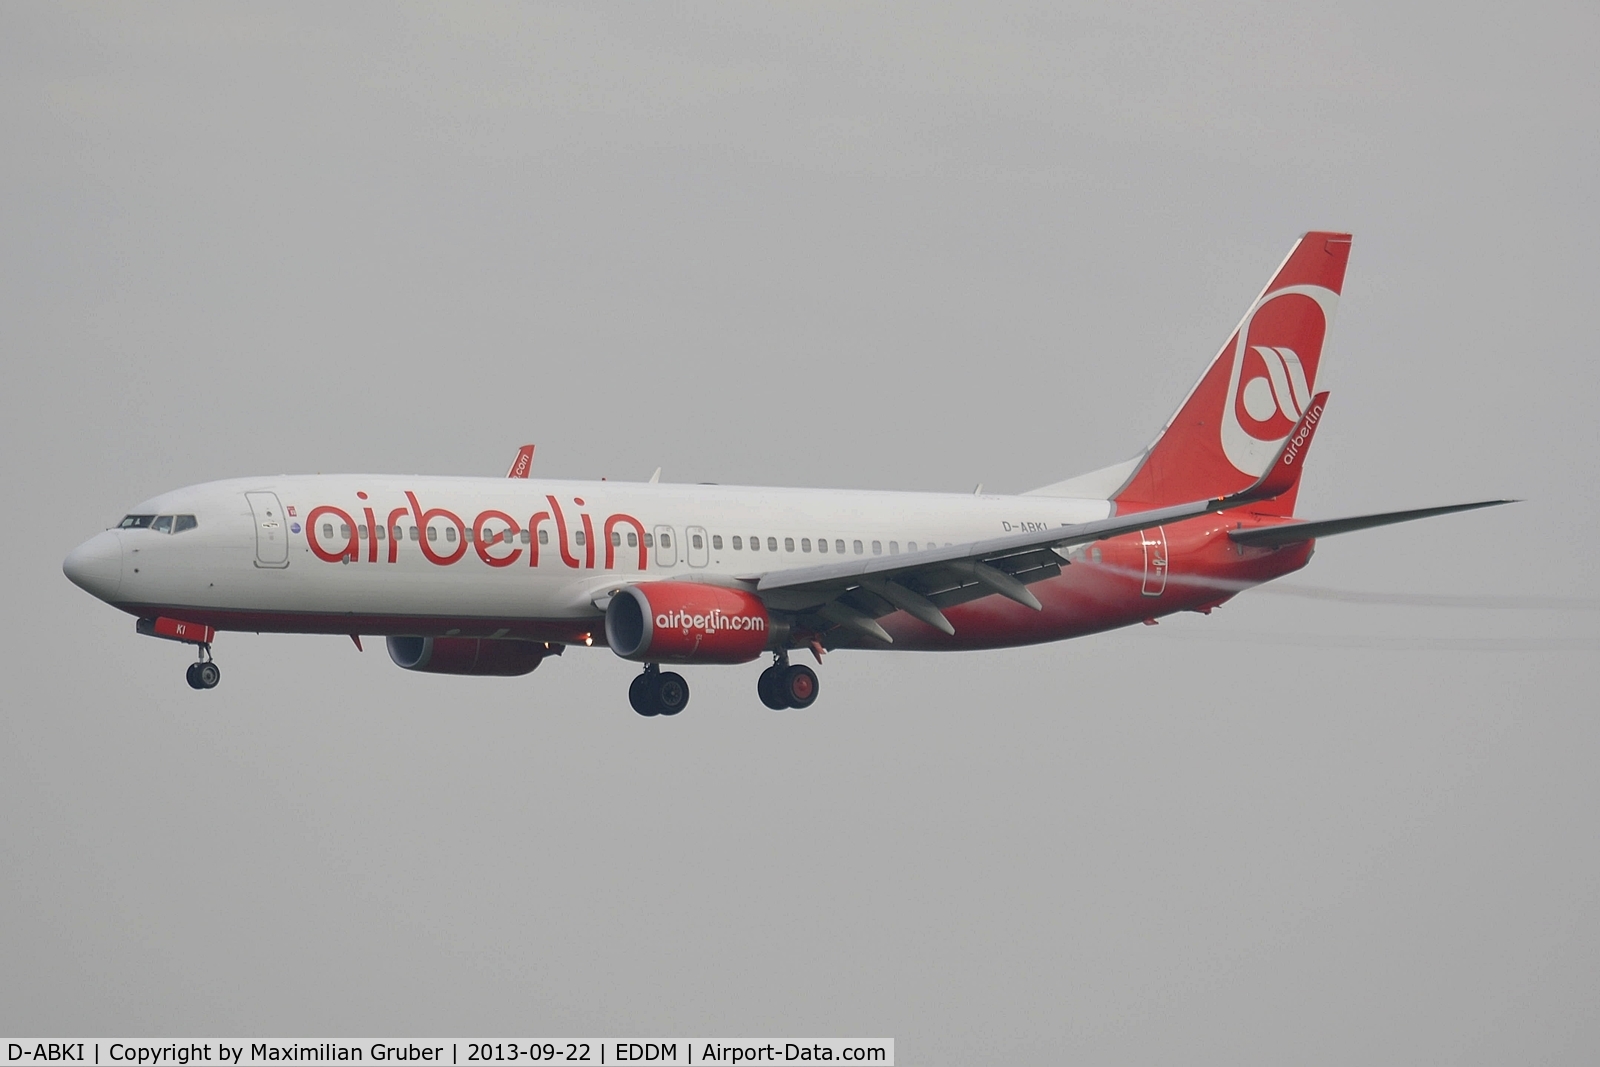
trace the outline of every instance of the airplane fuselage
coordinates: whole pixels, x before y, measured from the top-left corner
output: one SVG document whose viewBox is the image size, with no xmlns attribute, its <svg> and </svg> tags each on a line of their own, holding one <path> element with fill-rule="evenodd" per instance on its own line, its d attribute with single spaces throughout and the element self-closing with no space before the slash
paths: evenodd
<svg viewBox="0 0 1600 1067">
<path fill-rule="evenodd" d="M 223 630 L 356 634 L 519 638 L 581 645 L 605 643 L 601 603 L 623 583 L 676 580 L 743 588 L 767 571 L 856 558 L 914 554 L 934 548 L 1106 518 L 1113 508 L 1105 499 L 386 475 L 317 475 L 240 479 L 186 487 L 151 499 L 130 513 L 131 525 L 101 533 L 75 553 L 95 595 L 133 615 L 173 617 Z M 1042 612 L 994 595 L 948 608 L 952 636 L 900 611 L 879 620 L 893 644 L 835 633 L 829 645 L 905 649 L 979 649 L 1058 640 L 1215 604 L 1241 589 L 1304 566 L 1311 548 L 1247 549 L 1230 543 L 1225 531 L 1256 518 L 1237 512 L 1222 512 L 1078 548 L 1058 576 L 1031 585 Z M 193 527 L 172 532 L 154 527 L 167 516 L 193 516 Z"/>
</svg>

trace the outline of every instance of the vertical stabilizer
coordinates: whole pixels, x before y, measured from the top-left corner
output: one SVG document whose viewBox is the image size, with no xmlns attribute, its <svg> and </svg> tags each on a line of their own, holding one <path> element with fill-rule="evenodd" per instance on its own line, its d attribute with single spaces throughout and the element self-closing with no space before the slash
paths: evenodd
<svg viewBox="0 0 1600 1067">
<path fill-rule="evenodd" d="M 1309 232 L 1300 239 L 1193 390 L 1145 454 L 1134 473 L 1112 497 L 1124 512 L 1236 493 L 1256 483 L 1317 394 L 1317 382 L 1324 346 L 1342 287 L 1351 241 L 1349 233 Z M 1257 507 L 1272 513 L 1292 515 L 1297 484 L 1284 495 Z"/>
</svg>

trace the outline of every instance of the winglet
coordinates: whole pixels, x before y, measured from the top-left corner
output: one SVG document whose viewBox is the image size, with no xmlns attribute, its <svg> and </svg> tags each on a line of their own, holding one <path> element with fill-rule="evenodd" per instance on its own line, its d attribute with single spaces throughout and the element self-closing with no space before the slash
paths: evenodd
<svg viewBox="0 0 1600 1067">
<path fill-rule="evenodd" d="M 1295 488 L 1312 439 L 1323 414 L 1329 393 L 1325 390 L 1315 396 L 1283 444 L 1270 466 L 1254 485 L 1238 493 L 1218 499 L 1226 506 L 1279 497 Z"/>
<path fill-rule="evenodd" d="M 520 448 L 515 459 L 507 473 L 507 478 L 528 479 L 535 448 L 534 444 L 524 444 Z"/>
</svg>

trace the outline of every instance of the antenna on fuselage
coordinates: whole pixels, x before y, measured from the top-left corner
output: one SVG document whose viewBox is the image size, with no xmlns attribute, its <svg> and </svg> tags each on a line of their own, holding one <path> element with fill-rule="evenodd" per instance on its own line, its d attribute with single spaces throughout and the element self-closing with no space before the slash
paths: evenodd
<svg viewBox="0 0 1600 1067">
<path fill-rule="evenodd" d="M 649 484 L 655 484 L 659 482 L 662 469 L 659 465 L 649 479 Z"/>
</svg>

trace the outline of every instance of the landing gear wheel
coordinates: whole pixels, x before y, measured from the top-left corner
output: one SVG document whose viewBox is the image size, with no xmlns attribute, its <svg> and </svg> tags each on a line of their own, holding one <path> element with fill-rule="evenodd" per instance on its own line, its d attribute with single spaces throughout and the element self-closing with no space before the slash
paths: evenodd
<svg viewBox="0 0 1600 1067">
<path fill-rule="evenodd" d="M 789 703 L 782 691 L 781 675 L 784 668 L 775 664 L 762 672 L 758 679 L 758 695 L 763 704 L 770 709 L 780 711 L 789 708 Z"/>
<path fill-rule="evenodd" d="M 204 688 L 198 676 L 198 672 L 201 665 L 200 663 L 193 663 L 187 668 L 186 675 L 187 684 L 192 688 L 198 690 Z"/>
<path fill-rule="evenodd" d="M 207 690 L 215 688 L 220 681 L 220 670 L 214 662 L 206 661 L 193 665 L 195 681 L 199 683 L 196 688 Z"/>
<path fill-rule="evenodd" d="M 652 717 L 660 713 L 656 701 L 656 688 L 658 675 L 656 671 L 648 669 L 636 677 L 630 685 L 629 692 L 630 705 L 641 716 Z"/>
<path fill-rule="evenodd" d="M 804 709 L 814 703 L 819 693 L 819 681 L 816 674 L 811 668 L 801 664 L 793 664 L 783 671 L 781 678 L 781 691 L 791 709 Z"/>
<path fill-rule="evenodd" d="M 689 688 L 684 678 L 676 673 L 668 672 L 660 675 L 656 686 L 655 701 L 658 713 L 665 716 L 673 716 L 682 711 L 689 701 Z"/>
</svg>

